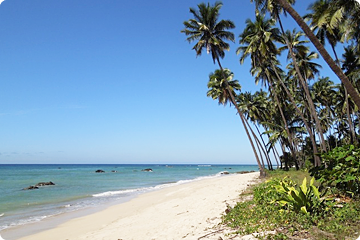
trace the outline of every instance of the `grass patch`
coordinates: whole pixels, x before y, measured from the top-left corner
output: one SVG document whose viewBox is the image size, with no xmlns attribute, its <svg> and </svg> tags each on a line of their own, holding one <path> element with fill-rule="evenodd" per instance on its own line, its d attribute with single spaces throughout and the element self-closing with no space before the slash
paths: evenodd
<svg viewBox="0 0 360 240">
<path fill-rule="evenodd" d="M 252 191 L 253 197 L 251 200 L 239 203 L 226 211 L 227 213 L 224 217 L 224 223 L 233 228 L 238 234 L 243 235 L 272 231 L 276 232 L 273 234 L 269 234 L 261 239 L 327 239 L 331 240 L 348 239 L 356 239 L 360 234 L 360 199 L 354 198 L 350 201 L 339 203 L 334 201 L 326 211 L 314 212 L 306 214 L 290 210 L 283 207 L 275 201 L 280 197 L 279 192 L 275 191 L 274 185 L 278 179 L 282 179 L 285 177 L 292 179 L 299 186 L 304 178 L 310 179 L 309 173 L 305 171 L 288 171 L 286 172 L 279 170 L 268 173 L 268 177 L 263 182 L 252 187 L 247 192 L 247 194 Z"/>
</svg>

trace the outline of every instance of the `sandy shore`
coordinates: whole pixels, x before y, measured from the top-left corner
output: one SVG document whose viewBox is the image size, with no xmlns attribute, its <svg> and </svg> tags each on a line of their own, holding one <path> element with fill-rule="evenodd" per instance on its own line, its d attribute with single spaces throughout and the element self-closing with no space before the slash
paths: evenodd
<svg viewBox="0 0 360 240">
<path fill-rule="evenodd" d="M 243 174 L 227 175 L 216 178 L 205 179 L 163 189 L 141 195 L 136 198 L 124 203 L 110 207 L 102 211 L 82 217 L 72 219 L 52 229 L 21 238 L 21 240 L 81 240 L 85 239 L 98 240 L 135 240 L 190 239 L 219 239 L 218 236 L 214 238 L 211 233 L 216 231 L 213 227 L 217 225 L 221 222 L 221 216 L 226 208 L 227 204 L 234 204 L 238 198 L 240 193 L 259 176 L 259 173 Z"/>
</svg>

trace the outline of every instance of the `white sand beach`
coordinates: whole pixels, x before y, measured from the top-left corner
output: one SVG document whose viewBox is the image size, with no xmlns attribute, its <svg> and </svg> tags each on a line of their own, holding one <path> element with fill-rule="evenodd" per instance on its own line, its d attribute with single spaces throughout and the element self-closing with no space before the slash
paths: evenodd
<svg viewBox="0 0 360 240">
<path fill-rule="evenodd" d="M 73 219 L 61 224 L 54 228 L 21 238 L 21 240 L 81 240 L 85 239 L 98 240 L 139 240 L 186 239 L 219 239 L 219 237 L 209 233 L 218 231 L 214 228 L 221 222 L 221 218 L 228 204 L 233 205 L 239 198 L 239 194 L 243 191 L 258 178 L 259 173 L 254 173 L 227 175 L 215 178 L 205 179 L 171 187 L 140 195 L 129 201 L 86 216 Z"/>
</svg>

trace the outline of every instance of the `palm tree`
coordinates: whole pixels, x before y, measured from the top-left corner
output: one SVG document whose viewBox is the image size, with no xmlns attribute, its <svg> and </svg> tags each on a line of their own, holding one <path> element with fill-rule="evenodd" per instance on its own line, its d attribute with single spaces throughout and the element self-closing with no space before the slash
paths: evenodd
<svg viewBox="0 0 360 240">
<path fill-rule="evenodd" d="M 251 2 L 255 1 L 256 5 L 257 13 L 258 15 L 259 9 L 263 14 L 267 11 L 269 12 L 273 19 L 278 20 L 283 36 L 285 33 L 280 17 L 280 14 L 283 13 L 286 15 L 286 11 L 285 10 L 281 4 L 275 0 L 251 0 Z M 295 59 L 295 55 L 293 52 L 293 50 L 295 46 L 291 47 L 286 37 L 284 39 L 289 50 L 289 54 L 287 55 L 292 58 L 294 63 L 296 63 Z M 311 137 L 314 152 L 315 164 L 320 164 L 320 161 L 317 155 L 316 143 L 315 142 L 313 137 Z M 300 114 L 302 117 L 310 135 L 312 135 L 311 131 L 307 125 L 306 122 L 301 113 Z M 295 3 L 295 0 L 286 0 L 289 5 Z M 297 111 L 298 113 L 299 111 L 297 107 L 292 99 L 292 96 L 289 96 Z M 288 93 L 282 81 L 280 80 L 281 83 L 287 92 Z M 297 69 L 296 67 L 299 76 L 301 75 Z M 279 76 L 278 79 L 280 79 Z"/>
<path fill-rule="evenodd" d="M 208 89 L 207 96 L 212 98 L 214 100 L 218 100 L 218 104 L 225 105 L 229 102 L 236 106 L 236 103 L 231 101 L 231 96 L 237 96 L 235 90 L 240 91 L 241 87 L 237 80 L 233 80 L 234 75 L 229 69 L 225 69 L 221 70 L 217 69 L 214 73 L 210 73 L 209 76 Z M 254 133 L 251 128 L 246 119 L 245 121 L 251 132 L 254 138 L 260 151 L 259 141 Z M 261 152 L 260 155 L 262 162 L 262 167 L 265 167 Z M 222 78 L 224 74 L 227 78 Z M 270 164 L 267 165 L 271 166 Z"/>
<path fill-rule="evenodd" d="M 347 40 L 354 40 L 357 44 L 357 50 L 360 50 L 360 4 L 358 0 L 332 0 L 330 4 L 330 8 L 326 13 L 329 18 L 329 24 L 332 29 L 336 29 L 340 31 L 343 37 L 341 39 L 342 41 Z"/>
<path fill-rule="evenodd" d="M 217 99 L 219 104 L 226 105 L 230 101 L 230 106 L 231 104 L 231 100 L 230 100 L 229 91 L 227 91 L 227 88 L 225 82 L 226 80 L 227 82 L 228 87 L 234 96 L 236 96 L 235 90 L 236 91 L 240 91 L 241 87 L 238 81 L 239 80 L 233 80 L 233 78 L 234 74 L 228 69 L 223 69 L 226 79 L 222 78 L 223 72 L 220 70 L 215 70 L 215 72 L 209 74 L 209 81 L 207 85 L 208 89 L 207 96 L 212 98 L 213 100 Z"/>
<path fill-rule="evenodd" d="M 262 91 L 258 91 L 253 95 L 249 92 L 241 93 L 236 97 L 237 103 L 242 112 L 244 112 L 244 116 L 252 122 L 253 122 L 256 129 L 261 139 L 261 143 L 256 140 L 257 136 L 253 133 L 254 137 L 257 142 L 260 149 L 259 150 L 260 153 L 263 152 L 266 158 L 268 166 L 269 166 L 269 170 L 272 170 L 272 164 L 270 158 L 266 149 L 266 145 L 258 126 L 261 125 L 261 121 L 264 121 L 268 115 L 270 105 L 268 99 L 267 93 L 261 90 Z"/>
<path fill-rule="evenodd" d="M 335 47 L 338 41 L 340 41 L 339 30 L 338 28 L 332 28 L 330 23 L 331 13 L 331 0 L 317 0 L 316 2 L 310 5 L 308 9 L 312 12 L 306 15 L 305 15 L 304 19 L 310 21 L 310 26 L 312 31 L 316 33 L 316 36 L 325 47 L 326 38 L 329 43 L 333 51 L 335 58 L 337 64 L 340 65 L 339 60 L 336 52 Z"/>
<path fill-rule="evenodd" d="M 311 93 L 314 100 L 315 106 L 317 106 L 321 125 L 324 132 L 329 132 L 333 123 L 335 115 L 334 108 L 334 101 L 336 94 L 334 82 L 330 81 L 329 77 L 320 77 L 311 87 Z"/>
<path fill-rule="evenodd" d="M 250 55 L 252 68 L 251 73 L 254 74 L 258 73 L 256 80 L 261 79 L 265 84 L 268 83 L 270 91 L 276 102 L 288 135 L 292 146 L 293 144 L 287 123 L 280 103 L 276 91 L 273 90 L 273 80 L 270 76 L 269 71 L 272 71 L 271 66 L 269 62 L 273 56 L 277 55 L 279 51 L 274 43 L 276 41 L 280 42 L 281 38 L 279 30 L 272 27 L 275 25 L 275 21 L 271 19 L 266 20 L 264 16 L 258 13 L 254 22 L 249 19 L 246 20 L 246 26 L 244 30 L 240 35 L 240 44 L 246 44 L 237 48 L 237 54 L 241 54 L 240 63 L 243 63 L 245 58 Z M 295 151 L 293 147 L 290 147 L 291 151 L 294 158 L 295 158 Z"/>
<path fill-rule="evenodd" d="M 204 3 L 198 4 L 198 10 L 191 8 L 189 12 L 193 14 L 194 18 L 184 22 L 185 29 L 181 30 L 186 36 L 190 36 L 186 39 L 190 42 L 197 41 L 193 48 L 196 52 L 196 56 L 201 56 L 203 49 L 206 49 L 207 54 L 211 54 L 214 64 L 216 60 L 221 67 L 220 58 L 224 58 L 225 55 L 224 50 L 229 50 L 230 48 L 229 44 L 224 41 L 230 41 L 234 42 L 234 34 L 227 30 L 235 28 L 235 26 L 233 22 L 229 20 L 218 20 L 219 16 L 219 11 L 222 6 L 221 2 L 217 1 L 213 6 Z"/>
<path fill-rule="evenodd" d="M 223 75 L 223 79 L 226 79 L 226 77 L 219 59 L 225 56 L 224 50 L 229 50 L 229 45 L 226 41 L 230 41 L 234 42 L 234 34 L 227 30 L 235 28 L 235 26 L 233 22 L 229 20 L 219 20 L 219 12 L 222 6 L 222 2 L 216 2 L 213 6 L 204 3 L 198 4 L 198 9 L 190 8 L 190 13 L 195 17 L 184 22 L 185 29 L 181 31 L 186 35 L 189 42 L 197 41 L 193 48 L 196 52 L 197 56 L 201 55 L 203 49 L 206 49 L 207 53 L 211 54 L 214 64 L 216 60 Z M 230 97 L 231 102 L 235 105 L 240 117 L 251 145 L 262 176 L 266 175 L 262 167 L 253 142 L 246 126 L 244 116 L 236 104 L 235 98 L 232 93 L 226 80 L 224 82 L 224 83 Z"/>
<path fill-rule="evenodd" d="M 317 58 L 317 54 L 313 52 L 309 52 L 308 48 L 303 46 L 301 47 L 302 44 L 299 44 L 298 38 L 302 34 L 296 33 L 294 37 L 294 32 L 287 31 L 284 37 L 288 46 L 292 61 L 288 66 L 289 70 L 289 74 L 298 78 L 300 84 L 304 90 L 309 109 L 310 112 L 315 121 L 317 131 L 319 135 L 322 148 L 323 151 L 326 151 L 326 147 L 320 122 L 317 115 L 309 90 L 308 84 L 306 80 L 310 79 L 314 79 L 315 75 L 319 73 L 318 68 L 322 67 L 318 64 L 311 61 L 316 58 Z M 296 55 L 293 54 L 296 53 Z"/>
<path fill-rule="evenodd" d="M 360 96 L 351 83 L 347 77 L 337 65 L 335 61 L 331 57 L 319 40 L 311 30 L 300 15 L 298 14 L 286 0 L 274 0 L 287 12 L 288 12 L 301 28 L 319 52 L 325 61 L 336 75 L 337 75 L 358 107 L 360 108 Z M 348 0 L 354 2 L 356 0 Z"/>
</svg>

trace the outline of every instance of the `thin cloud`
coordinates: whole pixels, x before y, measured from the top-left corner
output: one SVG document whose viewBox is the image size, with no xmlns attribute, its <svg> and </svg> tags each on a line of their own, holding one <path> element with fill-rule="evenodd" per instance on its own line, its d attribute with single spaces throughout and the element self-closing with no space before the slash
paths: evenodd
<svg viewBox="0 0 360 240">
<path fill-rule="evenodd" d="M 0 5 L 1 3 L 5 0 L 0 0 Z"/>
</svg>

